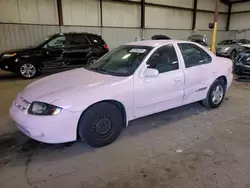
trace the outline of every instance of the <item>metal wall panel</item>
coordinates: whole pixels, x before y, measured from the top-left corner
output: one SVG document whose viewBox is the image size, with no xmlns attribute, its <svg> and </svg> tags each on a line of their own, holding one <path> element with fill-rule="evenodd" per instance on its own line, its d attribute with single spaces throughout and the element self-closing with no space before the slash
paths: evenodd
<svg viewBox="0 0 250 188">
<path fill-rule="evenodd" d="M 249 25 L 250 21 L 249 22 L 250 18 L 250 13 L 234 13 L 236 14 L 232 14 L 231 17 L 230 26 L 230 30 L 246 29 L 250 28 L 250 23 Z"/>
<path fill-rule="evenodd" d="M 209 23 L 212 23 L 214 18 L 214 14 L 212 13 L 204 12 L 200 12 L 198 10 L 197 14 L 196 27 L 199 30 L 205 30 L 209 29 Z M 218 25 L 218 29 L 221 30 L 226 30 L 227 16 L 226 14 L 220 14 L 219 16 Z"/>
<path fill-rule="evenodd" d="M 26 47 L 32 45 L 41 40 L 47 36 L 51 34 L 58 33 L 60 32 L 60 26 L 33 25 L 13 24 L 0 24 L 0 52 L 7 50 Z M 100 35 L 102 34 L 103 38 L 109 46 L 111 50 L 112 49 L 122 44 L 130 42 L 135 41 L 136 37 L 142 38 L 142 29 L 118 28 L 111 28 L 89 27 L 78 27 L 64 26 L 61 27 L 61 32 L 86 32 L 95 33 Z M 168 36 L 174 39 L 187 40 L 188 37 L 194 33 L 190 30 L 182 30 L 160 29 L 144 29 L 144 39 L 150 39 L 154 35 L 159 34 L 163 34 Z M 219 41 L 230 37 L 229 32 L 223 31 L 219 31 L 217 35 L 218 42 Z M 211 38 L 212 31 L 199 31 L 195 34 L 206 34 L 210 42 Z"/>
<path fill-rule="evenodd" d="M 245 2 L 243 3 L 237 3 L 232 5 L 232 12 L 246 11 L 250 10 L 250 2 Z"/>
<path fill-rule="evenodd" d="M 201 10 L 207 10 L 214 11 L 215 7 L 215 0 L 198 0 L 197 4 L 197 8 Z M 220 9 L 218 9 L 222 12 L 226 12 L 227 13 L 228 11 L 229 6 L 228 8 L 228 6 L 222 3 L 220 3 Z"/>
<path fill-rule="evenodd" d="M 158 4 L 167 5 L 180 7 L 191 8 L 193 7 L 193 0 L 146 0 L 146 2 L 150 3 L 154 3 Z"/>
<path fill-rule="evenodd" d="M 36 24 L 58 24 L 57 7 L 56 0 L 0 0 L 0 5 L 1 9 L 0 14 L 0 22 L 11 23 L 15 23 Z"/>
<path fill-rule="evenodd" d="M 37 42 L 41 40 L 45 37 L 49 35 L 54 33 L 58 33 L 60 30 L 58 26 L 35 25 L 14 24 L 0 24 L 0 52 L 7 50 L 18 48 L 29 47 L 27 46 L 33 45 Z"/>
<path fill-rule="evenodd" d="M 114 48 L 122 44 L 135 41 L 135 40 L 137 36 L 141 36 L 141 31 L 140 29 L 136 29 L 120 28 L 103 28 L 102 34 L 103 32 L 103 38 L 109 46 L 110 49 Z"/>
<path fill-rule="evenodd" d="M 155 28 L 174 29 L 191 29 L 192 19 L 192 11 L 186 10 L 180 10 L 172 8 L 162 8 L 150 6 L 146 6 L 146 8 L 145 13 L 146 11 L 145 22 L 146 28 Z"/>
<path fill-rule="evenodd" d="M 140 11 L 140 7 L 139 5 L 123 4 L 125 3 L 115 2 L 105 2 L 104 0 L 103 5 L 103 26 L 116 27 L 140 27 L 141 19 Z"/>
<path fill-rule="evenodd" d="M 96 26 L 100 26 L 100 4 L 99 0 L 62 0 L 62 9 L 64 21 L 65 26 L 66 25 L 73 25 Z"/>
</svg>

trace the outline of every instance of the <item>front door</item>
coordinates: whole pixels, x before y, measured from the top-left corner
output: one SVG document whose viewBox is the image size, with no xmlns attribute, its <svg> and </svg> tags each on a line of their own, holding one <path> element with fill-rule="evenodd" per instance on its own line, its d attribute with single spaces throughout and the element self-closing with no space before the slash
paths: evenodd
<svg viewBox="0 0 250 188">
<path fill-rule="evenodd" d="M 206 52 L 198 46 L 194 44 L 190 43 L 178 43 L 179 48 L 183 57 L 185 68 L 184 73 L 185 71 L 185 83 L 184 96 L 183 103 L 186 104 L 202 100 L 207 97 L 206 96 L 209 89 L 210 84 L 212 83 L 216 73 L 216 69 L 213 69 L 212 62 L 212 57 Z"/>
<path fill-rule="evenodd" d="M 65 36 L 63 35 L 59 36 L 58 36 L 49 41 L 43 48 L 43 57 L 44 59 L 42 64 L 44 69 L 59 68 L 66 66 L 67 62 L 67 56 L 65 48 L 66 43 Z"/>
<path fill-rule="evenodd" d="M 184 76 L 182 71 L 179 67 L 179 62 L 174 48 L 172 45 L 169 45 L 158 48 L 149 59 L 147 63 L 148 68 L 153 68 L 159 70 L 159 75 L 156 77 L 146 77 L 141 74 L 141 76 L 135 77 L 134 84 L 134 108 L 135 106 L 134 113 L 136 118 L 159 112 L 179 106 L 181 106 L 184 92 Z"/>
</svg>

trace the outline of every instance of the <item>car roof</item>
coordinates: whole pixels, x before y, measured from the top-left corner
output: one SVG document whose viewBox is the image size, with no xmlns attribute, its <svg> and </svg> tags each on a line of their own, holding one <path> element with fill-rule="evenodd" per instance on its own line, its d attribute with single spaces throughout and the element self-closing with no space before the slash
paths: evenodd
<svg viewBox="0 0 250 188">
<path fill-rule="evenodd" d="M 145 40 L 143 41 L 132 42 L 125 44 L 128 45 L 144 46 L 146 46 L 155 47 L 165 45 L 176 43 L 193 43 L 189 41 L 175 40 Z"/>
</svg>

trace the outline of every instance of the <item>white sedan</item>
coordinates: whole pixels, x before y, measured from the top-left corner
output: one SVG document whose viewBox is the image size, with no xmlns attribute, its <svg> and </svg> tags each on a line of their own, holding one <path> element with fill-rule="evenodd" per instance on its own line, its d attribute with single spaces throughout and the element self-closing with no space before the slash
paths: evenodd
<svg viewBox="0 0 250 188">
<path fill-rule="evenodd" d="M 210 108 L 217 108 L 222 102 L 226 91 L 232 83 L 232 61 L 225 58 L 217 57 L 207 49 L 199 44 L 190 42 L 173 40 L 151 40 L 130 43 L 119 47 L 113 50 L 88 67 L 73 70 L 46 77 L 35 82 L 26 87 L 17 97 L 13 103 L 10 110 L 10 115 L 17 124 L 18 128 L 28 136 L 36 140 L 47 143 L 60 143 L 73 141 L 79 138 L 85 140 L 88 145 L 95 147 L 101 147 L 112 143 L 119 135 L 123 128 L 127 127 L 129 121 L 138 118 L 184 105 L 198 101 L 202 101 L 204 105 Z"/>
</svg>

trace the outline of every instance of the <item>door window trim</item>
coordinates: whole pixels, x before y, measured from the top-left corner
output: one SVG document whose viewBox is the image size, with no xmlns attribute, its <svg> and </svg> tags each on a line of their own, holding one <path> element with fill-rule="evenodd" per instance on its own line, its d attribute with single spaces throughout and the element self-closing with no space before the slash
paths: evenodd
<svg viewBox="0 0 250 188">
<path fill-rule="evenodd" d="M 159 47 L 155 49 L 146 61 L 146 68 L 150 67 L 149 66 L 148 62 L 149 62 L 151 58 L 158 50 L 162 48 L 171 46 L 173 49 L 175 53 L 178 65 L 178 68 L 173 70 L 163 72 L 159 72 L 159 76 L 160 74 L 164 74 L 166 73 L 180 70 L 180 63 L 179 59 L 178 54 L 174 45 L 172 44 L 166 44 L 168 45 L 164 45 Z M 157 69 L 156 69 L 156 70 L 160 71 Z"/>
<path fill-rule="evenodd" d="M 198 66 L 212 63 L 212 56 L 203 49 L 197 45 L 193 43 L 189 43 L 181 42 L 179 43 L 177 43 L 177 45 L 179 49 L 182 56 L 185 68 L 189 68 L 196 67 Z M 188 67 L 187 67 L 182 51 L 179 45 L 181 44 L 187 44 L 192 45 L 199 51 L 203 54 L 206 54 L 209 58 L 209 60 L 205 61 L 204 59 L 204 55 L 202 55 L 203 59 L 203 62 L 200 64 L 195 65 Z"/>
</svg>

